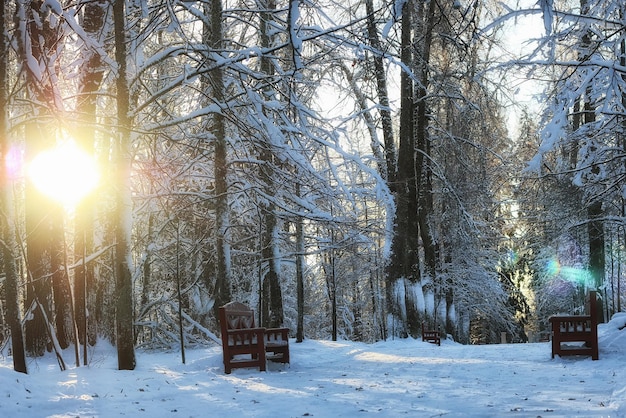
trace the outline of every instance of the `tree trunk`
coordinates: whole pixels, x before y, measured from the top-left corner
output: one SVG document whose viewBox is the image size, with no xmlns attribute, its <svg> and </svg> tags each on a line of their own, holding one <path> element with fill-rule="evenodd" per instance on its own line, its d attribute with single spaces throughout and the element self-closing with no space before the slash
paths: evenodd
<svg viewBox="0 0 626 418">
<path fill-rule="evenodd" d="M 28 281 L 27 293 L 25 301 L 27 308 L 36 307 L 26 324 L 25 334 L 26 350 L 33 355 L 43 355 L 49 340 L 48 332 L 54 328 L 49 328 L 45 318 L 52 318 L 49 314 L 53 309 L 51 275 L 63 267 L 59 262 L 58 249 L 64 239 L 61 228 L 54 228 L 62 223 L 62 215 L 56 203 L 35 188 L 32 182 L 27 182 L 25 192 L 25 213 Z M 50 109 L 57 109 L 58 93 L 56 89 L 56 62 L 52 61 L 58 54 L 59 36 L 55 28 L 50 27 L 50 21 L 45 18 L 49 9 L 42 10 L 43 2 L 27 2 L 19 1 L 17 7 L 22 9 L 15 17 L 26 16 L 26 22 L 17 22 L 20 60 L 23 64 L 28 95 L 33 104 L 33 120 L 25 125 L 26 149 L 26 159 L 30 160 L 45 148 L 54 144 L 55 130 L 50 121 Z M 58 314 L 57 331 L 62 341 L 66 334 L 65 325 L 73 319 L 65 316 L 70 310 L 66 308 L 70 302 L 66 297 L 66 293 L 59 292 L 55 297 L 59 309 Z M 39 309 L 46 309 L 45 313 Z"/>
<path fill-rule="evenodd" d="M 266 197 L 261 204 L 261 246 L 262 262 L 264 266 L 263 271 L 261 299 L 261 325 L 267 327 L 279 327 L 283 325 L 284 318 L 278 261 L 277 218 L 275 205 L 271 198 L 275 191 L 274 178 L 274 166 L 275 162 L 273 157 L 271 141 L 266 139 L 259 156 L 261 164 L 260 175 Z M 273 19 L 272 14 L 276 7 L 275 0 L 263 0 L 258 2 L 260 7 L 260 45 L 263 50 L 270 47 L 272 27 L 271 23 Z M 273 74 L 273 65 L 268 57 L 262 55 L 260 66 L 261 73 L 269 79 Z M 271 89 L 269 85 L 263 88 Z"/>
<path fill-rule="evenodd" d="M 115 38 L 115 57 L 118 68 L 116 81 L 117 93 L 116 101 L 119 132 L 117 134 L 115 156 L 116 161 L 115 176 L 117 186 L 116 203 L 116 237 L 115 259 L 116 289 L 117 298 L 116 303 L 116 342 L 118 357 L 118 369 L 123 370 L 134 370 L 136 363 L 134 348 L 133 308 L 133 294 L 131 273 L 129 264 L 131 259 L 129 242 L 130 234 L 131 205 L 129 184 L 131 163 L 129 150 L 130 144 L 130 132 L 131 122 L 129 116 L 129 108 L 130 96 L 127 78 L 127 57 L 125 23 L 125 0 L 115 0 L 113 4 L 113 14 Z"/>
<path fill-rule="evenodd" d="M 84 344 L 88 343 L 92 345 L 96 343 L 96 324 L 88 322 L 87 312 L 96 312 L 95 299 L 87 296 L 95 294 L 94 273 L 93 268 L 86 264 L 85 256 L 93 251 L 93 215 L 94 201 L 88 197 L 84 197 L 75 210 L 75 238 L 74 251 L 75 259 L 84 261 L 75 269 L 74 280 L 74 299 L 75 315 L 80 341 Z M 98 93 L 102 80 L 104 72 L 100 55 L 90 45 L 84 44 L 81 49 L 81 54 L 85 57 L 80 71 L 79 92 L 76 105 L 76 113 L 80 121 L 78 131 L 79 135 L 75 139 L 87 153 L 93 154 L 96 135 L 96 114 Z M 95 42 L 104 36 L 105 20 L 110 4 L 105 1 L 91 1 L 83 4 L 81 19 L 81 23 L 86 35 Z"/>
<path fill-rule="evenodd" d="M 331 305 L 331 335 L 332 341 L 337 341 L 338 335 L 337 298 L 337 287 L 336 264 L 336 257 L 334 248 L 336 244 L 334 233 L 332 230 L 331 235 L 331 248 L 328 255 L 328 259 L 326 263 L 327 268 L 325 273 L 329 298 Z"/>
<path fill-rule="evenodd" d="M 433 29 L 434 13 L 437 2 L 429 2 L 426 10 L 420 8 L 426 15 L 422 18 L 421 31 L 421 42 L 419 46 L 420 52 L 415 60 L 416 73 L 419 74 L 420 83 L 416 90 L 416 169 L 418 185 L 418 221 L 424 256 L 424 270 L 427 280 L 423 280 L 425 287 L 428 282 L 428 288 L 424 290 L 435 295 L 435 299 L 442 296 L 436 294 L 437 283 L 438 257 L 437 243 L 432 230 L 431 221 L 434 210 L 432 191 L 432 170 L 430 158 L 431 154 L 430 146 L 428 108 L 427 96 L 428 96 L 430 56 Z"/>
<path fill-rule="evenodd" d="M 387 273 L 386 294 L 391 323 L 387 325 L 388 331 L 398 336 L 411 335 L 415 337 L 419 334 L 419 316 L 416 298 L 421 286 L 420 263 L 418 252 L 419 227 L 417 221 L 417 173 L 415 162 L 415 147 L 413 82 L 409 74 L 402 72 L 401 77 L 400 141 L 399 148 L 396 199 L 396 207 L 394 233 L 391 246 L 391 258 Z M 401 60 L 408 68 L 412 68 L 412 15 L 409 1 L 403 5 L 401 28 Z"/>
<path fill-rule="evenodd" d="M 594 282 L 592 283 L 593 287 L 599 291 L 603 288 L 605 272 L 605 247 L 604 224 L 602 220 L 603 210 L 601 201 L 594 201 L 588 208 L 587 212 L 588 216 L 589 253 L 589 259 L 590 271 Z"/>
<path fill-rule="evenodd" d="M 216 261 L 215 266 L 215 303 L 214 308 L 217 318 L 217 309 L 231 300 L 230 246 L 229 231 L 230 221 L 229 217 L 228 188 L 227 178 L 228 174 L 226 129 L 224 115 L 216 112 L 213 116 L 214 151 L 215 197 L 216 224 L 215 229 Z M 222 21 L 222 1 L 214 0 L 207 6 L 211 24 L 209 28 L 205 26 L 204 31 L 205 42 L 212 50 L 221 51 L 223 34 Z M 210 75 L 212 90 L 212 96 L 216 103 L 221 104 L 225 101 L 225 89 L 222 69 L 218 67 L 211 71 Z"/>
<path fill-rule="evenodd" d="M 5 280 L 6 317 L 11 335 L 11 349 L 13 361 L 13 367 L 16 372 L 27 373 L 24 339 L 21 321 L 21 315 L 19 305 L 20 295 L 18 290 L 19 286 L 19 275 L 16 263 L 16 247 L 13 213 L 13 201 L 11 179 L 9 178 L 10 170 L 8 166 L 11 162 L 8 157 L 12 154 L 7 134 L 8 97 L 7 90 L 8 56 L 9 44 L 6 34 L 8 33 L 7 22 L 5 13 L 7 5 L 5 0 L 0 0 L 0 153 L 3 157 L 0 166 L 0 226 L 2 233 L 2 257 L 4 266 Z"/>
<path fill-rule="evenodd" d="M 50 230 L 53 238 L 50 243 L 51 262 L 52 272 L 52 281 L 54 308 L 54 322 L 56 326 L 56 335 L 60 349 L 68 348 L 73 339 L 74 321 L 71 303 L 71 287 L 65 266 L 67 265 L 65 244 L 63 216 L 62 209 L 59 207 L 53 212 L 56 222 L 52 223 Z"/>
<path fill-rule="evenodd" d="M 303 218 L 299 215 L 296 220 L 296 278 L 297 318 L 296 342 L 303 342 L 304 338 L 304 284 L 305 246 L 304 235 Z M 300 198 L 300 184 L 296 183 L 296 195 Z"/>
<path fill-rule="evenodd" d="M 51 305 L 52 291 L 49 276 L 49 261 L 48 240 L 50 236 L 46 210 L 50 205 L 45 204 L 46 200 L 29 180 L 25 189 L 25 215 L 26 245 L 27 287 L 25 303 L 26 309 L 34 309 L 27 315 L 28 319 L 25 324 L 25 337 L 26 349 L 29 354 L 35 356 L 41 356 L 45 353 L 48 340 L 47 328 L 41 308 L 50 309 Z M 39 130 L 32 123 L 25 127 L 28 140 L 26 156 L 35 155 L 39 146 L 34 146 L 34 141 L 39 135 Z M 34 305 L 35 300 L 39 303 Z"/>
<path fill-rule="evenodd" d="M 397 170 L 397 158 L 393 132 L 393 125 L 387 87 L 387 79 L 383 59 L 380 39 L 376 25 L 373 2 L 372 0 L 365 0 L 366 7 L 368 39 L 374 51 L 374 71 L 376 79 L 377 92 L 379 104 L 379 111 L 381 118 L 382 131 L 384 143 L 385 164 L 385 168 L 381 174 L 387 181 L 389 187 L 392 192 L 395 190 L 395 185 Z"/>
<path fill-rule="evenodd" d="M 595 192 L 590 191 L 592 195 L 587 207 L 588 236 L 589 244 L 589 267 L 593 280 L 592 286 L 602 294 L 605 275 L 605 243 L 602 201 L 595 196 Z M 595 104 L 592 101 L 593 93 L 589 87 L 586 92 L 583 107 L 583 124 L 593 124 L 596 120 Z M 594 36 L 593 33 L 586 32 L 581 39 L 582 49 L 581 55 L 586 56 L 591 48 L 591 40 Z M 581 10 L 584 15 L 589 12 L 589 6 L 586 0 L 581 0 Z M 590 169 L 594 175 L 598 174 L 600 169 L 596 164 Z M 599 311 L 603 312 L 602 305 L 603 301 L 601 297 L 598 303 L 600 304 Z M 604 322 L 604 317 L 599 317 L 599 322 Z M 588 152 L 594 152 L 593 146 Z"/>
</svg>

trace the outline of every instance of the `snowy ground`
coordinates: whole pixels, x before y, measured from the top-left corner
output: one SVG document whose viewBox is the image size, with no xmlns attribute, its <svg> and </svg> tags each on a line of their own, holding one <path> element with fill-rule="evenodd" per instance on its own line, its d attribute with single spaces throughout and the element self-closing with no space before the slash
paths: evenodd
<svg viewBox="0 0 626 418">
<path fill-rule="evenodd" d="M 29 376 L 13 372 L 10 358 L 0 359 L 0 415 L 7 417 L 223 417 L 229 415 L 233 417 L 434 417 L 626 417 L 626 329 L 618 330 L 626 321 L 626 313 L 600 328 L 600 361 L 577 357 L 551 359 L 549 343 L 465 346 L 444 340 L 441 347 L 413 340 L 386 341 L 370 345 L 350 342 L 308 341 L 300 344 L 291 343 L 292 365 L 270 365 L 267 372 L 250 369 L 235 369 L 231 375 L 223 374 L 220 347 L 186 350 L 186 364 L 182 364 L 180 353 L 137 353 L 139 367 L 134 371 L 116 371 L 117 362 L 114 350 L 100 345 L 91 351 L 91 366 L 75 368 L 62 372 L 52 356 L 29 362 Z M 71 361 L 73 353 L 67 353 L 66 361 Z"/>
</svg>

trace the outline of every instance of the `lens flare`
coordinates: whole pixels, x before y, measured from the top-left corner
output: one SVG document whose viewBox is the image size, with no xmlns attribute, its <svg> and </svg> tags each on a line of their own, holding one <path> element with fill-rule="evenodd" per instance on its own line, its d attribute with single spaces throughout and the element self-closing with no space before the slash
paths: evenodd
<svg viewBox="0 0 626 418">
<path fill-rule="evenodd" d="M 556 260 L 551 260 L 547 263 L 546 270 L 548 275 L 551 276 L 556 276 L 559 274 L 561 267 L 560 268 L 560 263 Z"/>
<path fill-rule="evenodd" d="M 99 172 L 93 158 L 73 142 L 69 141 L 54 148 L 41 152 L 30 163 L 28 169 L 28 175 L 33 183 L 41 192 L 58 201 L 67 207 L 73 207 L 96 186 L 99 180 Z"/>
<path fill-rule="evenodd" d="M 567 281 L 578 284 L 582 284 L 589 283 L 591 278 L 590 274 L 586 269 L 582 268 L 561 265 L 558 260 L 550 260 L 546 266 L 546 271 L 547 275 L 553 278 L 559 277 L 560 278 Z"/>
<path fill-rule="evenodd" d="M 5 156 L 5 165 L 6 173 L 9 179 L 14 180 L 22 176 L 23 158 L 23 153 L 22 149 L 15 146 L 11 146 Z"/>
<path fill-rule="evenodd" d="M 517 252 L 514 250 L 510 249 L 509 251 L 508 249 L 507 256 L 508 260 L 511 264 L 515 264 L 519 261 L 519 257 Z"/>
<path fill-rule="evenodd" d="M 590 277 L 591 279 L 590 273 L 586 270 L 581 268 L 569 267 L 562 267 L 561 272 L 561 276 L 567 280 L 571 282 L 579 284 L 583 284 L 590 283 Z"/>
</svg>

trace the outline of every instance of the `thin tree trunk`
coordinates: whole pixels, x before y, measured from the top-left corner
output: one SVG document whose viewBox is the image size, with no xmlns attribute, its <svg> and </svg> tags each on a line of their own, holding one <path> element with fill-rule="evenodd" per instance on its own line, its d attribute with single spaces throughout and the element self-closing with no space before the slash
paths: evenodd
<svg viewBox="0 0 626 418">
<path fill-rule="evenodd" d="M 304 338 L 304 267 L 305 262 L 304 257 L 305 248 L 304 235 L 303 218 L 299 215 L 296 220 L 296 283 L 297 287 L 296 291 L 297 303 L 297 321 L 296 342 L 303 342 Z M 300 184 L 296 183 L 296 195 L 300 198 Z"/>
<path fill-rule="evenodd" d="M 327 278 L 329 296 L 331 303 L 332 336 L 332 341 L 337 341 L 338 335 L 337 298 L 337 287 L 336 264 L 336 257 L 334 248 L 336 244 L 334 229 L 331 229 L 331 246 L 328 263 L 329 271 L 326 272 Z"/>
<path fill-rule="evenodd" d="M 381 174 L 387 181 L 388 185 L 392 191 L 394 191 L 397 171 L 397 156 L 393 133 L 393 126 L 387 86 L 387 80 L 382 53 L 380 38 L 376 25 L 373 2 L 372 0 L 365 0 L 366 7 L 368 39 L 374 51 L 374 55 L 373 59 L 379 105 L 379 111 L 381 118 L 382 131 L 384 143 L 385 164 L 385 168 Z"/>
<path fill-rule="evenodd" d="M 80 341 L 84 343 L 95 344 L 97 327 L 95 323 L 88 322 L 87 312 L 96 312 L 95 299 L 87 296 L 95 293 L 94 274 L 93 268 L 86 264 L 84 257 L 93 250 L 93 213 L 94 201 L 86 196 L 78 205 L 75 212 L 75 242 L 74 249 L 75 259 L 83 259 L 82 263 L 76 268 L 74 278 L 74 290 L 75 312 Z M 93 154 L 96 135 L 96 114 L 98 93 L 103 77 L 104 71 L 100 54 L 89 45 L 83 45 L 81 52 L 85 58 L 80 73 L 79 95 L 77 99 L 76 110 L 80 123 L 78 130 L 79 134 L 76 140 L 87 153 Z M 87 1 L 82 6 L 81 24 L 85 32 L 96 44 L 100 37 L 104 37 L 106 13 L 110 7 L 110 3 L 103 1 Z"/>
</svg>

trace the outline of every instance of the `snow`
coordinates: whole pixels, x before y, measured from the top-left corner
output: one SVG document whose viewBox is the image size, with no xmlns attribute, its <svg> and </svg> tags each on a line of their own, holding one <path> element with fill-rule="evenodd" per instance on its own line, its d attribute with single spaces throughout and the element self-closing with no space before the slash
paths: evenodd
<svg viewBox="0 0 626 418">
<path fill-rule="evenodd" d="M 600 360 L 594 361 L 587 357 L 551 358 L 549 343 L 466 346 L 445 339 L 440 347 L 413 339 L 393 340 L 371 344 L 342 341 L 338 342 L 309 340 L 299 344 L 290 341 L 292 365 L 270 364 L 266 373 L 254 369 L 236 369 L 229 375 L 224 374 L 220 347 L 186 349 L 186 365 L 178 352 L 138 352 L 138 368 L 134 371 L 118 371 L 115 350 L 102 342 L 92 349 L 90 366 L 60 371 L 52 355 L 30 361 L 28 375 L 12 372 L 12 358 L 6 356 L 0 360 L 0 406 L 3 416 L 16 417 L 192 417 L 215 416 L 262 417 L 366 417 L 370 416 L 523 417 L 626 417 L 626 328 L 626 314 L 617 314 L 611 323 L 599 326 Z"/>
<path fill-rule="evenodd" d="M 402 12 L 403 8 L 407 1 L 408 0 L 395 0 L 393 5 L 392 14 L 392 19 L 386 22 L 384 26 L 381 34 L 383 38 L 387 38 L 389 36 L 389 32 L 392 26 L 400 20 L 402 16 Z"/>
</svg>

